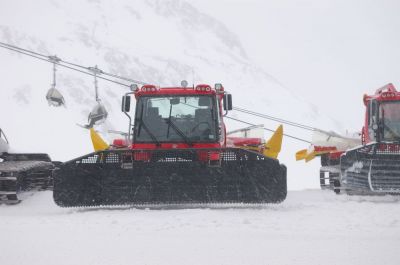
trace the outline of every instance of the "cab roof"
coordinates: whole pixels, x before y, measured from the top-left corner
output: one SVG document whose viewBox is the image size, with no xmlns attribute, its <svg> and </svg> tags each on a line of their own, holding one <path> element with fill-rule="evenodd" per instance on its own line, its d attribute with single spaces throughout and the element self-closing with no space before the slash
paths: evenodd
<svg viewBox="0 0 400 265">
<path fill-rule="evenodd" d="M 399 101 L 400 99 L 400 92 L 397 91 L 395 87 L 392 83 L 390 83 L 376 90 L 374 95 L 369 95 L 365 94 L 363 98 L 363 101 L 366 106 L 370 100 L 375 99 L 380 102 L 385 101 Z"/>
<path fill-rule="evenodd" d="M 153 85 L 144 85 L 140 88 L 138 88 L 134 91 L 135 97 L 138 97 L 148 95 L 216 95 L 216 94 L 224 91 L 222 85 L 214 88 L 206 84 L 200 84 L 194 87 L 157 87 Z"/>
</svg>

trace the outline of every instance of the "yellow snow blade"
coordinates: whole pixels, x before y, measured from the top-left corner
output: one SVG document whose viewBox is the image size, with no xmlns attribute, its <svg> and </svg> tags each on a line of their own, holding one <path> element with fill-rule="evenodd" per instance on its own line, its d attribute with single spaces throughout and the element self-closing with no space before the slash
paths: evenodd
<svg viewBox="0 0 400 265">
<path fill-rule="evenodd" d="M 320 152 L 307 150 L 308 149 L 304 149 L 297 152 L 296 153 L 296 161 L 303 160 L 305 160 L 305 162 L 308 162 L 315 158 L 316 156 L 320 154 Z"/>
<path fill-rule="evenodd" d="M 95 128 L 90 128 L 90 134 L 93 146 L 95 151 L 99 151 L 107 149 L 109 146 L 101 137 L 94 129 Z"/>
<path fill-rule="evenodd" d="M 283 135 L 283 127 L 281 124 L 276 130 L 270 139 L 266 142 L 264 146 L 264 150 L 263 155 L 268 157 L 275 158 L 275 159 L 278 157 L 279 153 L 281 150 Z"/>
<path fill-rule="evenodd" d="M 308 149 L 304 149 L 297 152 L 296 153 L 296 161 L 303 160 L 305 160 L 305 162 L 308 162 L 312 160 L 317 156 L 319 156 L 330 152 L 328 151 L 315 151 L 313 148 L 313 151 L 307 150 Z"/>
<path fill-rule="evenodd" d="M 318 153 L 319 152 L 314 151 L 306 150 L 308 149 L 304 149 L 297 152 L 296 153 L 296 161 L 303 160 L 305 160 L 305 162 L 308 162 L 315 158 Z"/>
<path fill-rule="evenodd" d="M 319 152 L 312 151 L 314 152 L 312 152 L 308 154 L 307 155 L 305 158 L 305 162 L 308 162 L 315 158 L 318 153 Z"/>
<path fill-rule="evenodd" d="M 296 153 L 296 161 L 302 160 L 306 158 L 307 154 L 307 149 L 302 149 L 304 150 L 301 150 L 297 152 Z"/>
</svg>

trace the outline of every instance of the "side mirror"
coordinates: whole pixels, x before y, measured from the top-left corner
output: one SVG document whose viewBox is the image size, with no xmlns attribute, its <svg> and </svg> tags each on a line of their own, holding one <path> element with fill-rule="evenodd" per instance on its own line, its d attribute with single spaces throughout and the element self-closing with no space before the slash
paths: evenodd
<svg viewBox="0 0 400 265">
<path fill-rule="evenodd" d="M 232 102 L 232 95 L 230 94 L 224 94 L 223 103 L 223 107 L 225 111 L 228 111 L 233 109 Z"/>
<path fill-rule="evenodd" d="M 131 97 L 126 95 L 122 97 L 122 104 L 121 108 L 122 112 L 129 112 L 130 110 Z"/>
</svg>

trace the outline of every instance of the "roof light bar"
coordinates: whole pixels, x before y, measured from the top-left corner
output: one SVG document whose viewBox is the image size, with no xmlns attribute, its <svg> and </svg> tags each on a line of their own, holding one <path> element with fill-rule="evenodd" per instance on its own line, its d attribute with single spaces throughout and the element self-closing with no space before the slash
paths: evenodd
<svg viewBox="0 0 400 265">
<path fill-rule="evenodd" d="M 381 95 L 382 98 L 392 98 L 396 97 L 396 93 L 392 92 L 383 92 Z"/>
<path fill-rule="evenodd" d="M 195 89 L 196 91 L 200 91 L 204 92 L 207 91 L 207 92 L 211 91 L 211 87 L 207 85 L 199 85 L 198 86 L 197 85 Z"/>
<path fill-rule="evenodd" d="M 142 85 L 141 91 L 144 92 L 153 92 L 157 91 L 157 90 L 156 86 L 152 85 L 144 85 L 143 87 Z"/>
</svg>

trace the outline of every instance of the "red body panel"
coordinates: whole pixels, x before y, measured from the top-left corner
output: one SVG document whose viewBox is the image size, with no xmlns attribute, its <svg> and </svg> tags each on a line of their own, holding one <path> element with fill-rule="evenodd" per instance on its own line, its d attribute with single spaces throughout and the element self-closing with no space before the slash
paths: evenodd
<svg viewBox="0 0 400 265">
<path fill-rule="evenodd" d="M 258 146 L 262 144 L 262 139 L 260 138 L 252 138 L 234 137 L 228 137 L 227 139 L 230 145 L 231 144 L 234 146 Z"/>
<path fill-rule="evenodd" d="M 139 91 L 135 93 L 135 97 L 137 98 L 141 96 L 146 96 L 151 95 L 153 96 L 158 95 L 162 96 L 189 95 L 214 95 L 217 93 L 214 91 L 195 91 L 191 88 L 186 89 L 180 88 L 162 88 L 155 91 Z"/>
<path fill-rule="evenodd" d="M 332 147 L 330 146 L 314 146 L 314 151 L 319 152 L 333 152 L 337 151 L 337 148 L 333 146 Z"/>
<path fill-rule="evenodd" d="M 113 143 L 112 145 L 117 148 L 121 148 L 129 146 L 128 145 L 126 141 L 127 140 L 121 139 L 115 139 L 114 138 Z"/>
<path fill-rule="evenodd" d="M 336 160 L 340 159 L 340 156 L 344 153 L 346 152 L 344 151 L 336 151 L 338 152 L 333 152 L 329 153 L 329 159 L 332 160 Z"/>
<path fill-rule="evenodd" d="M 203 84 L 199 84 L 195 88 L 191 87 L 185 87 L 187 88 L 179 87 L 173 87 L 157 88 L 156 86 L 150 85 L 145 85 L 140 89 L 136 90 L 134 94 L 136 98 L 137 98 L 141 96 L 156 95 L 165 96 L 172 95 L 170 96 L 179 95 L 216 95 L 217 91 L 213 89 L 208 85 Z M 223 94 L 221 92 L 221 100 Z M 223 92 L 223 89 L 219 91 Z"/>
<path fill-rule="evenodd" d="M 160 143 L 159 147 L 156 144 L 150 143 L 133 143 L 130 147 L 130 149 L 151 149 L 149 150 L 156 149 L 176 149 L 195 148 L 199 148 L 197 149 L 206 148 L 219 148 L 222 146 L 218 143 L 194 143 L 192 146 L 185 143 Z"/>
</svg>

